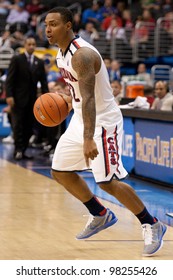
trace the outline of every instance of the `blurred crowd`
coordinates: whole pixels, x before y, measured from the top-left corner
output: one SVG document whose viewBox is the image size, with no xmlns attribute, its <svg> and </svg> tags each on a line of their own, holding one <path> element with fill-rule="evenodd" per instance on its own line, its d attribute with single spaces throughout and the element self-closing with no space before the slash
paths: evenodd
<svg viewBox="0 0 173 280">
<path fill-rule="evenodd" d="M 142 43 L 148 40 L 158 18 L 163 17 L 168 20 L 164 24 L 164 28 L 171 38 L 173 35 L 173 26 L 169 20 L 173 18 L 173 4 L 171 0 L 151 0 L 131 1 L 97 0 L 90 1 L 77 1 L 80 5 L 80 10 L 78 6 L 74 11 L 74 31 L 80 35 L 86 40 L 92 43 L 94 39 L 99 38 L 99 31 L 105 31 L 106 40 L 113 38 L 122 39 L 125 44 L 128 39 L 132 47 L 135 43 L 135 39 Z M 35 36 L 37 42 L 37 46 L 45 47 L 49 47 L 44 32 L 44 18 L 43 16 L 46 11 L 55 6 L 69 6 L 74 4 L 74 1 L 54 1 L 34 0 L 26 1 L 16 0 L 12 1 L 6 0 L 0 0 L 0 14 L 1 22 L 0 47 L 11 47 L 15 49 L 23 45 L 25 37 L 29 35 Z M 127 32 L 128 29 L 132 30 L 137 23 L 145 23 L 140 25 L 137 35 L 132 32 L 130 40 L 129 40 Z"/>
</svg>

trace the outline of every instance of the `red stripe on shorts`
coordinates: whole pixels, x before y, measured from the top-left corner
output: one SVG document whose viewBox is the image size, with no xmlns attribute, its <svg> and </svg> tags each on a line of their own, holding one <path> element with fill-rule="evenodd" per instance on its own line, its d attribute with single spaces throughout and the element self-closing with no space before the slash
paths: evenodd
<svg viewBox="0 0 173 280">
<path fill-rule="evenodd" d="M 110 166 L 109 159 L 108 148 L 107 144 L 106 131 L 103 127 L 102 130 L 102 136 L 103 148 L 104 156 L 105 168 L 105 172 L 106 178 L 107 176 L 110 172 Z"/>
</svg>

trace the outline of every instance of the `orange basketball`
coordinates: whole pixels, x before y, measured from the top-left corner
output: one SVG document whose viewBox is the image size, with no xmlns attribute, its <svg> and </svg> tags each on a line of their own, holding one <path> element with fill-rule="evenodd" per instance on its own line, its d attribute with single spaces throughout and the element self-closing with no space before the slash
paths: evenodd
<svg viewBox="0 0 173 280">
<path fill-rule="evenodd" d="M 46 93 L 37 98 L 35 102 L 33 109 L 34 115 L 37 121 L 43 125 L 49 127 L 53 127 L 58 125 L 62 123 L 66 118 L 68 114 L 68 106 L 67 104 L 61 96 L 57 93 Z"/>
</svg>

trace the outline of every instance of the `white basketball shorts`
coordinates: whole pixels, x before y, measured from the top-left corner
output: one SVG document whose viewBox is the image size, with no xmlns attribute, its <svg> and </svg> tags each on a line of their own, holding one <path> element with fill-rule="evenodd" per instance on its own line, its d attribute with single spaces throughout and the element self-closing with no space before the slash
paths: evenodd
<svg viewBox="0 0 173 280">
<path fill-rule="evenodd" d="M 96 126 L 94 138 L 99 153 L 95 159 L 90 161 L 90 167 L 96 182 L 98 183 L 110 181 L 112 178 L 119 179 L 124 179 L 127 175 L 127 171 L 124 169 L 121 158 L 123 125 L 122 115 L 119 109 L 114 108 L 96 118 Z M 67 129 L 64 134 L 60 138 L 56 147 L 52 162 L 52 169 L 56 171 L 81 171 L 89 169 L 86 165 L 84 156 L 83 151 L 83 123 L 81 117 L 75 113 L 72 117 L 69 125 Z"/>
</svg>

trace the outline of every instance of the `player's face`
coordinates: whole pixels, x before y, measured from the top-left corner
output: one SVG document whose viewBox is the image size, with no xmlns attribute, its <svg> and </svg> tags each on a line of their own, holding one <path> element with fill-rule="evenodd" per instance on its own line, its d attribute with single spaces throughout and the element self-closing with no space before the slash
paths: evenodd
<svg viewBox="0 0 173 280">
<path fill-rule="evenodd" d="M 68 36 L 68 32 L 71 26 L 71 24 L 70 22 L 64 23 L 62 18 L 60 14 L 58 13 L 50 13 L 46 16 L 45 23 L 45 30 L 46 36 L 50 45 L 60 45 L 66 41 Z"/>
</svg>

